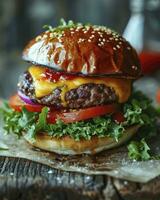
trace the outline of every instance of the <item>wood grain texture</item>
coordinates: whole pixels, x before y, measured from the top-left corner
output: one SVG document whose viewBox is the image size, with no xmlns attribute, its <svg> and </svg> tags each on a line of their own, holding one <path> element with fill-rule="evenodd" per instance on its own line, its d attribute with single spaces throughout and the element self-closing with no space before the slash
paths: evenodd
<svg viewBox="0 0 160 200">
<path fill-rule="evenodd" d="M 57 200 L 65 200 L 70 199 L 77 200 L 81 199 L 86 200 L 94 200 L 98 199 L 103 200 L 155 200 L 160 200 L 160 177 L 153 180 L 146 184 L 140 184 L 111 178 L 107 176 L 90 176 L 82 174 L 76 173 L 66 172 L 53 169 L 47 166 L 24 159 L 18 158 L 0 157 L 0 199 L 7 200 L 18 200 L 22 199 L 27 200 L 46 200 L 54 199 Z"/>
</svg>

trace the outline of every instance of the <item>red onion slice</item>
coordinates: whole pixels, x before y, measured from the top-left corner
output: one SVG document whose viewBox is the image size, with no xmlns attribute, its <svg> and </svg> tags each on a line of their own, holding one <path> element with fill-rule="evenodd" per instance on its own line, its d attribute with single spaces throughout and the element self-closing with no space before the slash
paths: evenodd
<svg viewBox="0 0 160 200">
<path fill-rule="evenodd" d="M 18 91 L 18 95 L 24 102 L 28 104 L 35 105 L 35 103 L 28 97 L 20 91 Z"/>
</svg>

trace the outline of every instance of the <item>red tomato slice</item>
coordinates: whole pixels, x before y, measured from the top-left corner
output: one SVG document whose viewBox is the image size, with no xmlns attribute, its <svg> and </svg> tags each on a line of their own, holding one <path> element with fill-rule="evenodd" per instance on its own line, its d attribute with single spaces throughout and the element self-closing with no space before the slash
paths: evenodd
<svg viewBox="0 0 160 200">
<path fill-rule="evenodd" d="M 9 102 L 10 107 L 19 112 L 22 110 L 22 107 L 25 107 L 28 111 L 33 112 L 41 112 L 41 111 L 44 106 L 36 104 L 32 105 L 33 104 L 27 104 L 21 100 L 19 96 L 17 94 L 15 95 L 10 97 Z"/>
<path fill-rule="evenodd" d="M 113 104 L 109 104 L 111 105 L 99 106 L 88 108 L 82 109 L 75 111 L 71 112 L 67 112 L 61 113 L 57 115 L 57 119 L 60 119 L 66 123 L 70 123 L 74 122 L 88 119 L 103 115 L 108 114 L 115 113 L 117 110 L 117 105 Z"/>
<path fill-rule="evenodd" d="M 121 123 L 125 121 L 125 118 L 122 112 L 115 112 L 117 113 L 113 114 L 113 120 L 118 123 Z"/>
<path fill-rule="evenodd" d="M 48 123 L 55 123 L 56 121 L 56 119 L 60 119 L 65 123 L 70 123 L 78 121 L 80 121 L 92 118 L 103 115 L 108 114 L 116 113 L 118 109 L 118 106 L 115 104 L 109 104 L 111 105 L 97 106 L 89 108 L 80 109 L 75 111 L 71 111 L 65 112 L 63 110 L 59 111 L 55 110 L 54 108 L 50 107 L 50 112 L 48 113 L 48 117 L 47 119 Z M 41 112 L 41 111 L 44 106 L 36 104 L 34 105 L 24 103 L 19 97 L 18 95 L 14 95 L 9 99 L 9 103 L 10 107 L 17 111 L 21 112 L 23 106 L 24 107 L 29 111 L 32 112 Z"/>
</svg>

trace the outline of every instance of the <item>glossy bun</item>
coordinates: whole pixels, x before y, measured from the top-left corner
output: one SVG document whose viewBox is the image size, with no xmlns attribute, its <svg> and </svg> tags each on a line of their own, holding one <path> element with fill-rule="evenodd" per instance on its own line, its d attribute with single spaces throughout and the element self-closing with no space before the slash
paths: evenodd
<svg viewBox="0 0 160 200">
<path fill-rule="evenodd" d="M 54 152 L 59 154 L 70 155 L 89 154 L 95 154 L 99 152 L 113 148 L 118 146 L 124 143 L 130 139 L 137 131 L 140 126 L 139 125 L 135 125 L 126 129 L 119 141 L 117 142 L 113 139 L 109 137 L 103 137 L 99 138 L 95 136 L 90 139 L 92 140 L 84 140 L 76 141 L 70 137 L 68 136 L 63 137 L 58 139 L 54 137 L 49 136 L 46 134 L 37 134 L 34 142 L 24 136 L 25 139 L 32 145 L 39 148 L 47 151 Z"/>
<path fill-rule="evenodd" d="M 56 70 L 61 70 L 70 73 L 81 73 L 87 75 L 106 75 L 137 79 L 141 74 L 141 70 L 138 57 L 136 52 L 130 44 L 123 38 L 118 34 L 110 29 L 102 26 L 96 26 L 86 25 L 78 24 L 80 25 L 66 26 L 61 26 L 54 28 L 48 30 L 29 42 L 23 52 L 23 59 L 30 62 L 40 65 L 48 66 Z"/>
</svg>

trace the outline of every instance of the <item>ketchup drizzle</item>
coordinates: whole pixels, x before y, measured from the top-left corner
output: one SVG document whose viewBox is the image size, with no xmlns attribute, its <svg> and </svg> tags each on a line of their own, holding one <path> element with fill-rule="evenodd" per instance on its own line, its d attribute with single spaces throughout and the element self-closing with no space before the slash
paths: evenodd
<svg viewBox="0 0 160 200">
<path fill-rule="evenodd" d="M 71 80 L 76 78 L 77 76 L 78 75 L 67 74 L 64 72 L 60 72 L 52 70 L 53 69 L 46 68 L 44 73 L 42 74 L 42 78 L 45 80 L 49 80 L 53 82 L 58 82 L 60 80 Z"/>
</svg>

